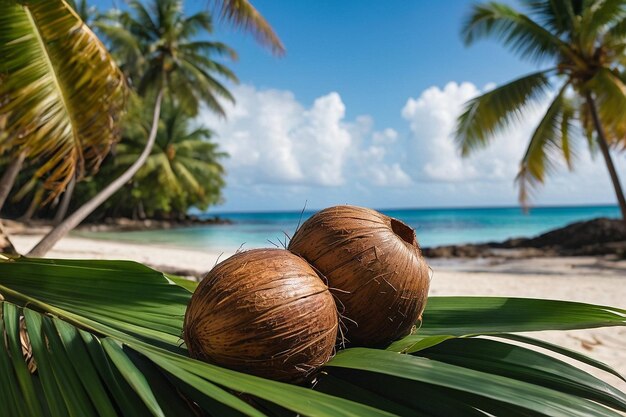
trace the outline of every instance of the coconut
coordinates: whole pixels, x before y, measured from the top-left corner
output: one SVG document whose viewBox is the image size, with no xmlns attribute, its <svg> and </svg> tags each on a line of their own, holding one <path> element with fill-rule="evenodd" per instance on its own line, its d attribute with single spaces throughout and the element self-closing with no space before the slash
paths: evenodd
<svg viewBox="0 0 626 417">
<path fill-rule="evenodd" d="M 322 210 L 303 223 L 291 240 L 288 249 L 307 260 L 327 281 L 329 287 L 337 299 L 340 312 L 346 319 L 341 321 L 345 326 L 344 336 L 349 345 L 370 346 L 382 346 L 410 333 L 425 308 L 430 281 L 430 270 L 423 257 L 413 229 L 400 221 L 370 209 L 346 205 L 332 207 Z"/>
<path fill-rule="evenodd" d="M 281 381 L 298 382 L 305 380 L 332 357 L 338 328 L 338 314 L 333 298 L 327 287 L 312 267 L 301 258 L 288 251 L 279 249 L 257 249 L 236 254 L 215 266 L 198 286 L 189 303 L 184 320 L 184 339 L 191 357 L 243 372 Z"/>
</svg>

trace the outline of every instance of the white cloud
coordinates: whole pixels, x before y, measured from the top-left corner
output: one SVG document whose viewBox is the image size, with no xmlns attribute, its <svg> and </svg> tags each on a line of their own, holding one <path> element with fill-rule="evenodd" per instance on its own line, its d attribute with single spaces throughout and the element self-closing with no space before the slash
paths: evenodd
<svg viewBox="0 0 626 417">
<path fill-rule="evenodd" d="M 315 207 L 343 203 L 363 204 L 376 207 L 516 204 L 517 196 L 514 180 L 525 148 L 545 106 L 525 112 L 523 121 L 495 138 L 490 146 L 463 159 L 460 155 L 453 138 L 455 122 L 466 101 L 494 87 L 490 84 L 481 89 L 468 82 L 460 83 L 451 82 L 442 87 L 430 87 L 398 109 L 408 125 L 375 129 L 375 119 L 368 114 L 346 119 L 346 107 L 339 93 L 333 92 L 319 97 L 309 105 L 303 104 L 289 91 L 257 89 L 249 84 L 232 88 L 237 101 L 236 107 L 226 103 L 228 118 L 222 121 L 207 111 L 202 119 L 217 132 L 219 145 L 231 155 L 225 162 L 228 174 L 227 197 L 236 208 L 238 202 L 244 207 L 259 203 L 254 207 L 275 208 L 298 208 L 307 200 Z M 539 190 L 536 202 L 540 204 L 611 202 L 615 198 L 600 154 L 594 161 L 590 158 L 585 144 L 581 144 L 580 156 L 573 174 L 562 168 L 548 179 L 545 188 Z M 615 156 L 618 169 L 626 182 L 626 162 L 622 156 Z"/>
<path fill-rule="evenodd" d="M 404 186 L 411 182 L 398 163 L 387 164 L 385 146 L 393 143 L 399 134 L 391 128 L 373 132 L 373 119 L 368 116 L 360 116 L 351 121 L 345 120 L 345 106 L 339 94 L 335 92 L 319 97 L 308 108 L 298 101 L 291 92 L 275 90 L 261 90 L 245 85 L 232 88 L 237 105 L 225 104 L 228 118 L 222 121 L 207 111 L 202 119 L 216 130 L 221 147 L 231 155 L 226 164 L 230 182 L 248 184 L 283 184 L 336 187 L 358 180 L 377 186 Z"/>
<path fill-rule="evenodd" d="M 444 88 L 430 87 L 417 98 L 409 98 L 402 111 L 402 116 L 408 121 L 412 135 L 409 151 L 417 160 L 411 173 L 418 179 L 442 181 L 505 180 L 509 181 L 515 177 L 519 161 L 533 128 L 539 120 L 541 109 L 532 109 L 525 113 L 524 122 L 498 136 L 488 148 L 473 154 L 468 158 L 461 158 L 453 136 L 457 117 L 462 112 L 464 103 L 483 92 L 473 84 L 466 82 L 459 84 L 450 81 Z"/>
<path fill-rule="evenodd" d="M 372 138 L 373 143 L 378 144 L 391 144 L 395 143 L 398 138 L 398 132 L 391 128 L 387 128 L 382 131 L 373 133 Z"/>
</svg>

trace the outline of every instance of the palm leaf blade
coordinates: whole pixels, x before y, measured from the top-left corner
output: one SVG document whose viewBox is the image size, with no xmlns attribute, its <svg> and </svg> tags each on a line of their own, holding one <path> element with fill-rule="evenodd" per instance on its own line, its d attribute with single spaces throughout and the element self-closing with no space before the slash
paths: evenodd
<svg viewBox="0 0 626 417">
<path fill-rule="evenodd" d="M 23 313 L 27 320 L 27 330 L 33 344 L 35 361 L 43 360 L 38 376 L 26 372 L 23 376 L 31 379 L 35 390 L 51 393 L 57 390 L 65 400 L 55 405 L 42 396 L 41 404 L 51 409 L 60 408 L 69 401 L 86 415 L 101 401 L 109 401 L 112 408 L 120 414 L 132 416 L 186 414 L 196 407 L 217 415 L 283 416 L 292 413 L 315 416 L 463 415 L 554 415 L 566 398 L 570 404 L 566 411 L 576 406 L 593 416 L 610 409 L 570 392 L 585 387 L 605 403 L 621 406 L 622 396 L 581 371 L 565 368 L 554 359 L 543 362 L 546 372 L 533 374 L 520 359 L 477 371 L 475 362 L 452 365 L 448 356 L 432 360 L 386 351 L 374 351 L 363 357 L 359 348 L 343 351 L 324 370 L 330 377 L 328 384 L 320 374 L 320 392 L 251 376 L 190 359 L 183 347 L 179 347 L 183 313 L 194 285 L 177 286 L 178 278 L 164 275 L 142 265 L 123 261 L 81 261 L 19 259 L 0 262 L 0 292 L 5 298 L 3 309 L 13 309 L 11 321 Z M 460 343 L 468 349 L 466 356 L 477 354 L 471 339 L 449 339 L 473 333 L 554 328 L 574 328 L 624 324 L 624 316 L 618 317 L 621 310 L 573 303 L 518 299 L 474 299 L 470 297 L 431 297 L 421 332 L 398 343 L 419 355 L 442 355 Z M 521 390 L 523 399 L 538 404 L 547 399 L 547 408 L 514 403 L 504 385 Z M 24 394 L 14 386 L 0 385 L 0 398 L 17 398 L 23 401 Z M 540 310 L 524 324 L 525 309 L 547 309 L 548 320 L 539 321 Z M 5 361 L 0 348 L 0 365 L 16 376 L 15 364 Z M 96 376 L 101 381 L 92 394 L 84 392 Z M 557 396 L 550 384 L 571 390 Z M 94 371 L 80 377 L 78 370 L 89 366 Z M 14 323 L 10 328 L 14 338 L 20 333 Z M 347 382 L 343 390 L 335 388 L 339 381 Z M 181 394 L 193 401 L 193 408 L 182 399 Z M 71 386 L 73 399 L 63 390 Z M 572 375 L 580 377 L 577 385 L 572 383 Z M 77 364 L 70 363 L 69 356 L 76 357 Z M 49 345 L 43 342 L 44 337 L 55 343 Z M 437 399 L 424 405 L 424 398 Z M 249 399 L 244 401 L 234 393 L 239 393 Z M 400 364 L 406 374 L 399 375 Z M 567 323 L 556 326 L 557 319 Z M 25 369 L 23 358 L 17 357 Z M 42 379 L 50 373 L 54 378 Z M 110 294 L 120 295 L 112 300 Z"/>
<path fill-rule="evenodd" d="M 46 161 L 37 172 L 37 177 L 49 173 L 45 185 L 60 191 L 76 172 L 81 176 L 84 165 L 98 165 L 118 136 L 116 122 L 123 108 L 126 86 L 123 76 L 108 54 L 105 47 L 63 0 L 44 1 L 34 0 L 19 4 L 13 1 L 1 0 L 3 12 L 0 16 L 0 53 L 3 57 L 3 68 L 9 75 L 0 85 L 0 114 L 7 115 L 11 134 L 0 145 L 0 149 L 26 149 L 31 158 L 45 157 Z"/>
<path fill-rule="evenodd" d="M 535 351 L 520 347 L 487 339 L 475 338 L 464 338 L 451 340 L 420 351 L 419 356 L 480 371 L 524 381 L 601 403 L 622 411 L 626 411 L 626 395 L 608 384 L 562 361 Z"/>
<path fill-rule="evenodd" d="M 283 54 L 285 49 L 282 43 L 270 25 L 248 0 L 222 0 L 218 2 L 221 16 L 246 30 L 250 30 L 260 42 L 268 46 L 277 54 Z"/>
<path fill-rule="evenodd" d="M 550 330 L 566 330 L 610 326 L 626 326 L 626 310 L 617 308 L 574 302 L 534 299 L 494 297 L 450 297 L 436 296 L 430 297 L 424 315 L 424 321 L 419 333 L 423 335 L 452 335 L 457 336 Z"/>
<path fill-rule="evenodd" d="M 441 362 L 387 351 L 361 348 L 354 348 L 339 353 L 327 366 L 364 370 L 431 384 L 475 394 L 551 416 L 618 416 L 618 414 L 593 402 L 517 380 L 496 375 L 475 371 L 465 367 L 458 367 Z"/>
<path fill-rule="evenodd" d="M 498 334 L 497 337 L 511 340 L 535 346 L 573 359 L 590 366 L 611 374 L 626 382 L 626 377 L 620 374 L 606 364 L 575 351 L 537 339 L 517 334 Z"/>
<path fill-rule="evenodd" d="M 529 104 L 535 102 L 546 94 L 550 85 L 547 71 L 539 71 L 525 76 L 487 92 L 469 101 L 458 119 L 455 135 L 457 143 L 463 155 L 467 155 L 473 150 L 486 146 L 491 138 L 510 123 L 521 117 L 523 108 Z"/>
</svg>

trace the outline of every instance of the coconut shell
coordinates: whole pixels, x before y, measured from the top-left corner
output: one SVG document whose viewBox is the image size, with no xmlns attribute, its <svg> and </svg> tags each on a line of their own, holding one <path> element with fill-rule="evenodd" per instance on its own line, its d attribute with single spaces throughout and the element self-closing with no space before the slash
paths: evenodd
<svg viewBox="0 0 626 417">
<path fill-rule="evenodd" d="M 184 338 L 191 357 L 240 371 L 272 379 L 293 382 L 303 381 L 332 357 L 338 328 L 337 310 L 331 293 L 312 267 L 301 258 L 285 250 L 275 249 L 257 249 L 236 254 L 215 266 L 198 286 L 191 299 L 186 312 L 184 324 Z"/>
<path fill-rule="evenodd" d="M 370 209 L 346 205 L 332 207 L 322 210 L 303 223 L 291 240 L 288 249 L 307 260 L 326 280 L 335 297 L 346 328 L 342 335 L 348 344 L 354 346 L 383 346 L 410 333 L 425 308 L 430 281 L 429 268 L 422 255 L 413 229 L 400 221 Z"/>
</svg>

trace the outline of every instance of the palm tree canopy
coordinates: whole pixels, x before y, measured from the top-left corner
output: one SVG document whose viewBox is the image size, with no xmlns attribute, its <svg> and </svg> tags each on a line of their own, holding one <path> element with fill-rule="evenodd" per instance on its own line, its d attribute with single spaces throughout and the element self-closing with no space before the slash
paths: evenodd
<svg viewBox="0 0 626 417">
<path fill-rule="evenodd" d="M 607 140 L 614 146 L 626 146 L 626 89 L 624 69 L 626 45 L 626 0 L 526 0 L 522 3 L 527 13 L 522 13 L 507 5 L 491 2 L 474 6 L 462 29 L 463 38 L 468 45 L 484 38 L 495 38 L 523 59 L 548 66 L 544 70 L 529 74 L 470 100 L 458 120 L 455 136 L 462 155 L 488 145 L 493 137 L 519 119 L 529 107 L 539 105 L 549 96 L 552 100 L 531 138 L 517 178 L 520 186 L 520 199 L 524 204 L 531 189 L 544 182 L 547 173 L 554 169 L 556 160 L 562 158 L 570 169 L 579 138 L 585 136 L 593 149 L 595 133 L 586 96 L 591 95 L 598 107 L 598 112 L 607 134 Z M 574 123 L 576 119 L 582 123 L 580 128 Z"/>
<path fill-rule="evenodd" d="M 186 213 L 189 208 L 194 206 L 203 210 L 221 201 L 221 190 L 224 185 L 224 168 L 219 161 L 228 155 L 219 151 L 217 145 L 210 140 L 212 133 L 209 129 L 202 127 L 191 128 L 192 119 L 184 110 L 168 102 L 164 106 L 154 148 L 145 164 L 138 172 L 128 188 L 131 194 L 124 205 L 130 208 L 142 200 L 144 206 L 153 212 L 176 213 Z M 128 126 L 124 140 L 116 146 L 115 156 L 112 161 L 117 169 L 123 169 L 130 165 L 141 151 L 143 146 L 143 140 L 149 127 L 137 122 Z"/>
<path fill-rule="evenodd" d="M 199 39 L 199 33 L 212 31 L 212 23 L 209 14 L 204 11 L 186 17 L 183 12 L 183 3 L 179 0 L 166 0 L 154 1 L 147 5 L 137 0 L 129 1 L 130 11 L 114 11 L 104 20 L 95 25 L 106 37 L 113 53 L 141 96 L 145 96 L 163 87 L 167 89 L 171 98 L 193 115 L 197 114 L 201 102 L 220 115 L 225 115 L 218 98 L 223 98 L 233 102 L 233 96 L 215 76 L 236 82 L 237 78 L 232 71 L 223 64 L 213 59 L 215 55 L 236 58 L 235 52 L 223 43 Z"/>
<path fill-rule="evenodd" d="M 111 58 L 104 46 L 64 0 L 32 0 L 28 1 L 0 0 L 2 11 L 0 17 L 0 74 L 5 74 L 0 84 L 0 119 L 6 119 L 7 133 L 0 143 L 0 152 L 20 152 L 26 150 L 30 158 L 40 158 L 43 162 L 35 174 L 38 178 L 48 173 L 45 185 L 60 192 L 74 175 L 82 175 L 86 166 L 98 166 L 119 135 L 117 123 L 124 106 L 127 87 L 123 75 Z"/>
</svg>

